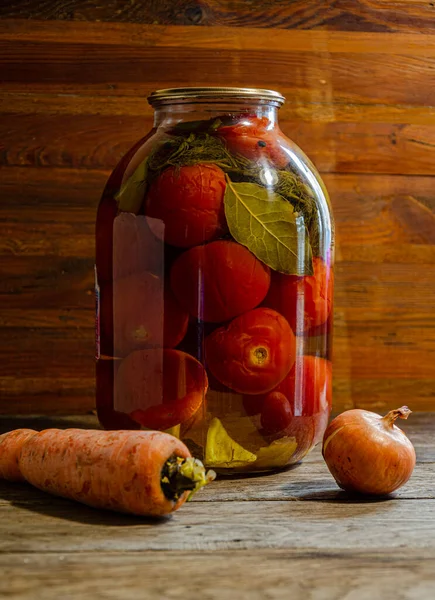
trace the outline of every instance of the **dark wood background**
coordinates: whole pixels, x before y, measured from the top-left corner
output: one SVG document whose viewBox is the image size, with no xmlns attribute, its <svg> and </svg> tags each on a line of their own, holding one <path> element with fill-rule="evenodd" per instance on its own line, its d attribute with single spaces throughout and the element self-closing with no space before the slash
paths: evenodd
<svg viewBox="0 0 435 600">
<path fill-rule="evenodd" d="M 0 413 L 86 412 L 94 408 L 93 289 L 94 224 L 97 202 L 109 172 L 126 150 L 150 127 L 152 116 L 145 99 L 152 89 L 180 85 L 234 85 L 276 88 L 288 97 L 280 117 L 284 131 L 306 151 L 321 171 L 331 195 L 337 226 L 337 248 L 334 345 L 334 409 L 365 406 L 378 411 L 408 402 L 412 409 L 435 411 L 435 2 L 412 0 L 255 0 L 111 0 L 104 2 L 69 0 L 2 0 L 0 8 L 0 216 L 2 231 L 0 238 Z"/>
</svg>

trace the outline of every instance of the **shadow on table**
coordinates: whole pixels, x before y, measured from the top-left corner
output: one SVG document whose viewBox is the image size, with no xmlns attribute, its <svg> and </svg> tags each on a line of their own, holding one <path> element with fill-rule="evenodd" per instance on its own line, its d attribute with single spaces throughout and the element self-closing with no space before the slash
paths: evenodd
<svg viewBox="0 0 435 600">
<path fill-rule="evenodd" d="M 116 526 L 138 526 L 149 525 L 156 526 L 167 523 L 171 516 L 159 517 L 144 517 L 118 513 L 107 510 L 93 508 L 74 501 L 50 495 L 25 484 L 13 483 L 0 480 L 0 501 L 6 501 L 15 507 L 35 513 L 69 521 L 105 527 Z"/>
<path fill-rule="evenodd" d="M 86 414 L 88 415 L 56 416 L 45 415 L 35 416 L 30 415 L 6 416 L 2 416 L 0 422 L 0 434 L 11 431 L 18 428 L 27 428 L 39 431 L 49 428 L 68 429 L 66 428 L 95 429 L 101 429 L 95 414 Z"/>
<path fill-rule="evenodd" d="M 354 494 L 339 489 L 335 490 L 324 490 L 316 492 L 311 492 L 298 496 L 298 499 L 302 501 L 310 501 L 331 503 L 338 504 L 369 504 L 382 503 L 393 500 L 395 499 L 395 495 L 391 494 L 383 496 L 373 496 L 357 494 Z"/>
<path fill-rule="evenodd" d="M 213 468 L 217 473 L 219 480 L 227 481 L 232 480 L 247 480 L 256 478 L 260 478 L 263 480 L 267 480 L 268 477 L 272 477 L 278 474 L 284 473 L 297 470 L 301 466 L 302 462 L 300 462 L 295 464 L 273 470 L 261 471 L 230 473 Z"/>
</svg>

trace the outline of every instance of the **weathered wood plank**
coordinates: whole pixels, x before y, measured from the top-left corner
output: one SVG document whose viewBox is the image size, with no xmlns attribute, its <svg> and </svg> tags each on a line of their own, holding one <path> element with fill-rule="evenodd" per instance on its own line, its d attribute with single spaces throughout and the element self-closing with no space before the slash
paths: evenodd
<svg viewBox="0 0 435 600">
<path fill-rule="evenodd" d="M 26 168 L 2 169 L 0 182 L 2 191 L 2 199 L 1 208 L 7 211 L 20 206 L 33 208 L 36 218 L 40 209 L 51 208 L 53 216 L 56 207 L 59 212 L 70 207 L 74 211 L 79 211 L 84 208 L 91 209 L 86 220 L 95 217 L 97 205 L 102 191 L 111 171 L 74 169 L 43 169 L 36 167 L 34 168 Z M 6 219 L 7 212 L 2 218 Z"/>
<path fill-rule="evenodd" d="M 386 36 L 381 33 L 370 33 L 360 32 L 356 35 L 350 32 L 330 31 L 284 31 L 274 28 L 272 37 L 269 30 L 245 27 L 238 31 L 228 27 L 198 28 L 193 31 L 190 27 L 176 26 L 142 25 L 111 23 L 79 23 L 12 20 L 0 20 L 0 39 L 12 42 L 35 42 L 57 43 L 60 37 L 65 44 L 81 44 L 165 48 L 178 47 L 200 49 L 209 49 L 278 50 L 284 46 L 289 51 L 301 53 L 312 51 L 323 51 L 333 54 L 341 54 L 347 52 L 354 54 L 369 54 L 402 55 L 405 47 L 408 55 L 427 57 L 435 57 L 435 40 L 433 36 L 419 32 L 415 34 L 405 34 L 397 33 L 393 36 Z"/>
<path fill-rule="evenodd" d="M 23 498 L 12 504 L 0 504 L 0 552 L 64 552 L 67 535 L 69 552 L 92 551 L 205 550 L 279 548 L 287 548 L 300 551 L 373 552 L 388 553 L 405 547 L 410 551 L 435 553 L 435 523 L 433 516 L 434 500 L 406 500 L 396 499 L 374 501 L 342 502 L 340 491 L 334 501 L 310 500 L 308 504 L 300 501 L 249 501 L 213 502 L 213 509 L 208 502 L 191 503 L 175 514 L 166 526 L 145 520 L 98 511 L 59 498 L 41 498 L 39 491 L 23 489 Z M 92 535 L 87 535 L 90 525 L 100 525 L 92 529 Z M 0 489 L 5 489 L 10 486 L 3 482 Z M 34 497 L 39 494 L 39 501 Z"/>
<path fill-rule="evenodd" d="M 282 31 L 270 36 L 269 32 L 256 29 L 239 31 L 230 28 L 200 29 L 192 37 L 190 28 L 145 27 L 125 34 L 124 28 L 113 30 L 113 26 L 72 24 L 64 24 L 60 31 L 58 23 L 45 25 L 41 32 L 28 35 L 25 21 L 0 22 L 2 33 L 0 45 L 3 60 L 2 91 L 20 91 L 70 93 L 106 93 L 116 87 L 116 94 L 143 95 L 155 87 L 180 84 L 259 85 L 279 88 L 291 98 L 297 93 L 297 101 L 430 105 L 433 94 L 433 62 L 435 58 L 434 36 L 396 36 L 386 45 L 382 34 L 361 34 L 352 45 L 349 34 L 298 32 Z M 58 41 L 62 29 L 74 39 L 69 42 L 67 34 Z M 251 73 L 255 64 L 255 79 Z M 92 51 L 98 43 L 98 52 Z"/>
<path fill-rule="evenodd" d="M 106 169 L 113 168 L 132 145 L 153 126 L 150 115 L 143 117 L 124 115 L 59 115 L 21 114 L 10 109 L 4 114 L 5 124 L 2 138 L 3 150 L 0 156 L 0 166 L 62 167 L 73 168 Z M 280 121 L 283 131 L 307 153 L 321 172 L 383 173 L 432 175 L 435 153 L 435 125 L 422 125 L 364 122 L 361 117 L 360 123 L 332 122 L 328 123 L 295 121 L 284 118 Z"/>
<path fill-rule="evenodd" d="M 32 310 L 38 307 L 45 309 L 59 309 L 59 313 L 84 309 L 88 311 L 94 307 L 94 274 L 93 270 L 94 258 L 79 258 L 48 256 L 26 256 L 24 261 L 22 256 L 9 256 L 8 258 L 2 257 L 2 278 L 0 282 L 0 299 L 2 307 L 8 309 L 19 309 Z"/>
<path fill-rule="evenodd" d="M 2 398 L 0 405 L 0 417 L 9 414 L 13 411 L 20 412 L 24 415 L 39 413 L 50 415 L 62 415 L 66 413 L 87 414 L 95 410 L 95 385 L 94 370 L 86 363 L 80 377 L 74 379 L 66 373 L 67 377 L 62 378 L 63 372 L 58 376 L 41 378 L 34 375 L 17 380 L 14 376 L 0 377 L 0 391 Z"/>
<path fill-rule="evenodd" d="M 225 551 L 192 551 L 185 555 L 178 552 L 98 552 L 83 552 L 79 555 L 65 551 L 56 556 L 50 553 L 0 554 L 0 566 L 6 575 L 0 581 L 0 593 L 15 600 L 34 600 L 35 584 L 44 590 L 44 598 L 51 600 L 66 598 L 70 600 L 104 600 L 120 598 L 124 600 L 167 598 L 178 600 L 187 597 L 208 600 L 220 600 L 228 595 L 241 600 L 261 600 L 268 597 L 277 600 L 314 600 L 318 598 L 381 598 L 385 600 L 432 600 L 435 594 L 435 580 L 433 572 L 433 553 L 426 551 L 409 553 L 403 550 L 390 555 L 375 553 L 345 555 L 341 554 L 262 549 L 261 553 L 249 550 Z"/>
<path fill-rule="evenodd" d="M 111 95 L 90 95 L 43 93 L 27 92 L 9 92 L 0 90 L 0 112 L 11 113 L 11 106 L 16 114 L 51 115 L 75 116 L 80 115 L 93 115 L 117 117 L 135 116 L 141 119 L 151 119 L 152 110 L 143 96 L 133 96 L 116 94 L 116 90 L 110 90 Z M 293 121 L 305 121 L 315 123 L 345 122 L 389 123 L 404 123 L 416 125 L 435 125 L 435 110 L 433 106 L 394 104 L 373 104 L 343 103 L 325 100 L 324 102 L 294 102 L 294 96 L 297 91 L 293 91 L 290 100 L 280 110 L 280 122 Z"/>
<path fill-rule="evenodd" d="M 435 556 L 432 489 L 430 483 L 434 465 L 418 464 L 413 477 L 395 499 L 366 502 L 353 499 L 336 490 L 317 449 L 297 469 L 269 476 L 219 480 L 196 497 L 196 502 L 186 506 L 171 518 L 158 522 L 95 510 L 44 494 L 25 485 L 0 482 L 0 564 L 3 574 L 0 583 L 0 594 L 22 600 L 34 598 L 34 590 L 39 586 L 46 590 L 46 598 L 92 598 L 131 597 L 139 591 L 143 597 L 191 597 L 220 598 L 229 588 L 241 598 L 262 598 L 273 591 L 273 598 L 314 598 L 316 591 L 331 592 L 334 598 L 367 595 L 389 599 L 432 599 L 435 587 L 432 565 Z M 0 424 L 0 431 L 19 425 L 41 428 L 52 426 L 95 426 L 95 417 L 21 419 L 8 418 Z M 433 451 L 431 431 L 434 415 L 417 414 L 404 424 L 409 434 L 426 436 Z M 428 490 L 431 499 L 411 499 L 407 494 L 413 486 Z M 174 578 L 174 560 L 177 565 L 177 574 Z M 110 570 L 110 590 L 106 586 Z"/>
<path fill-rule="evenodd" d="M 244 30 L 258 29 L 261 37 L 266 34 L 260 30 L 273 28 L 279 37 L 282 29 L 291 29 L 297 37 L 307 30 L 321 38 L 332 33 L 347 39 L 352 38 L 349 32 L 356 31 L 365 36 L 392 31 L 396 37 L 404 34 L 418 36 L 422 30 L 430 33 L 433 28 L 433 7 L 422 0 L 341 0 L 331 5 L 318 0 L 276 0 L 271 4 L 270 0 L 256 0 L 255 4 L 247 4 L 245 0 L 164 0 L 146 0 L 139 5 L 121 0 L 112 0 L 96 2 L 92 0 L 54 0 L 42 2 L 37 0 L 13 0 L 0 8 L 0 19 L 9 20 L 16 28 L 25 29 L 26 24 L 20 23 L 20 19 L 32 19 L 35 23 L 35 34 L 46 30 L 50 25 L 46 20 L 58 20 L 59 31 L 72 31 L 78 25 L 87 30 L 92 30 L 92 21 L 103 22 L 115 38 L 116 32 L 126 29 L 124 22 L 129 22 L 129 28 L 133 34 L 149 29 L 149 25 L 163 25 L 170 29 L 179 29 L 188 32 L 191 25 L 214 25 L 207 28 L 210 33 L 224 27 L 231 32 L 232 27 L 239 26 Z M 190 30 L 190 37 L 205 38 L 202 28 L 196 28 L 195 35 Z M 137 13 L 133 19 L 125 18 L 129 10 Z M 364 12 L 373 16 L 373 23 L 368 23 Z M 68 10 L 61 11 L 61 5 L 67 2 Z M 135 43 L 141 43 L 135 35 Z M 67 23 L 73 19 L 75 23 Z"/>
<path fill-rule="evenodd" d="M 26 328 L 10 328 L 0 329 L 0 376 L 7 377 L 12 374 L 18 381 L 24 377 L 31 378 L 36 376 L 46 378 L 53 377 L 53 381 L 63 373 L 69 376 L 78 378 L 90 370 L 83 371 L 83 366 L 89 362 L 90 367 L 93 368 L 92 360 L 95 353 L 94 346 L 94 334 L 92 329 L 77 328 L 72 329 L 68 328 L 51 330 L 47 328 L 34 329 L 30 331 Z M 15 349 L 14 355 L 10 355 L 11 344 Z"/>
<path fill-rule="evenodd" d="M 74 257 L 82 259 L 93 255 L 95 244 L 94 238 L 95 234 L 95 222 L 73 222 L 56 220 L 30 223 L 24 220 L 20 222 L 9 222 L 3 223 L 3 233 L 0 243 L 0 254 L 5 254 L 25 256 L 57 256 Z M 65 213 L 62 218 L 68 218 Z"/>
<path fill-rule="evenodd" d="M 62 329 L 67 328 L 92 328 L 95 317 L 95 310 L 90 306 L 84 309 L 77 308 L 71 309 L 61 307 L 53 308 L 33 308 L 29 307 L 24 310 L 20 308 L 10 308 L 2 306 L 2 310 L 0 316 L 0 328 L 6 328 L 10 327 L 17 328 L 58 328 Z M 0 305 L 7 303 L 3 301 L 0 294 Z"/>
</svg>

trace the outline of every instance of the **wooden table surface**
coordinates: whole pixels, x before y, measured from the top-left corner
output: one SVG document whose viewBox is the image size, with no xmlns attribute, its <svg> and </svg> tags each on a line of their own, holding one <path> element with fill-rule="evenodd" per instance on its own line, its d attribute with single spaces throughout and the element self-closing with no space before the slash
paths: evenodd
<svg viewBox="0 0 435 600">
<path fill-rule="evenodd" d="M 338 490 L 317 448 L 297 467 L 279 474 L 217 480 L 170 518 L 155 521 L 96 510 L 44 494 L 25 485 L 0 482 L 0 597 L 19 600 L 38 599 L 86 600 L 107 599 L 249 599 L 323 600 L 330 599 L 433 600 L 435 596 L 435 445 L 434 437 L 435 414 L 414 413 L 404 427 L 417 450 L 417 466 L 409 483 L 388 499 L 369 501 L 357 500 Z M 37 418 L 10 418 L 2 420 L 0 432 L 26 425 L 38 429 L 48 427 L 96 427 L 95 417 Z"/>
</svg>

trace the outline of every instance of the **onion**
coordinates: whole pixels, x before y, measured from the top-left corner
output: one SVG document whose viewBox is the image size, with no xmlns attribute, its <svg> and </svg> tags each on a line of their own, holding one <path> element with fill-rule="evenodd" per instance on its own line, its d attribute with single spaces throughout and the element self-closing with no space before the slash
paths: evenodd
<svg viewBox="0 0 435 600">
<path fill-rule="evenodd" d="M 404 432 L 394 424 L 397 418 L 407 419 L 411 411 L 407 406 L 389 412 L 385 417 L 366 410 L 354 409 L 342 413 L 331 422 L 324 434 L 322 453 L 328 468 L 339 486 L 346 491 L 375 495 L 386 495 L 397 489 L 408 481 L 415 466 L 416 458 L 414 447 Z"/>
</svg>

